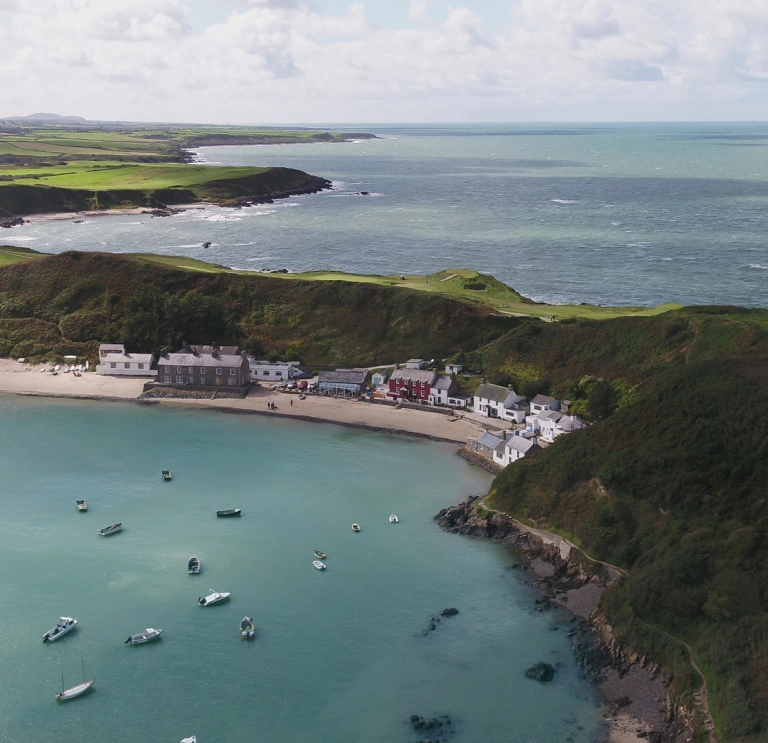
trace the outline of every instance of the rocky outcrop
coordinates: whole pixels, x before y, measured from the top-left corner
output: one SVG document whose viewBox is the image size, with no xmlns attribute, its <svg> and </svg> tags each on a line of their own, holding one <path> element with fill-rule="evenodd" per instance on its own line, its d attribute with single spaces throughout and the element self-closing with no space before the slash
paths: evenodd
<svg viewBox="0 0 768 743">
<path fill-rule="evenodd" d="M 526 670 L 525 675 L 527 677 L 543 683 L 548 683 L 554 679 L 555 669 L 551 664 L 541 662 L 535 664 Z"/>
<path fill-rule="evenodd" d="M 289 198 L 292 196 L 312 194 L 325 190 L 331 189 L 333 185 L 330 181 L 324 178 L 313 176 L 309 176 L 309 178 L 300 184 L 293 188 L 261 194 L 245 195 L 232 200 L 225 200 L 218 203 L 219 206 L 240 208 L 263 204 L 271 204 L 275 201 Z"/>
<path fill-rule="evenodd" d="M 609 566 L 591 561 L 569 543 L 561 538 L 524 525 L 506 514 L 486 509 L 481 499 L 474 495 L 460 505 L 443 509 L 434 518 L 442 528 L 453 533 L 499 540 L 518 550 L 537 571 L 537 579 L 531 584 L 542 592 L 535 604 L 535 611 L 546 611 L 555 606 L 572 610 L 583 592 L 592 593 L 591 609 L 573 617 L 571 628 L 568 632 L 577 661 L 601 691 L 613 708 L 608 722 L 622 714 L 641 733 L 641 737 L 661 743 L 679 743 L 692 740 L 694 728 L 690 711 L 675 706 L 668 691 L 670 680 L 664 676 L 662 669 L 620 642 L 596 606 L 600 593 L 622 575 Z"/>
<path fill-rule="evenodd" d="M 471 449 L 464 446 L 457 451 L 458 456 L 464 459 L 470 463 L 483 469 L 495 475 L 500 473 L 503 469 L 502 466 L 480 455 Z"/>
<path fill-rule="evenodd" d="M 13 218 L 0 220 L 0 228 L 10 228 L 23 225 L 26 221 L 20 217 Z"/>
</svg>

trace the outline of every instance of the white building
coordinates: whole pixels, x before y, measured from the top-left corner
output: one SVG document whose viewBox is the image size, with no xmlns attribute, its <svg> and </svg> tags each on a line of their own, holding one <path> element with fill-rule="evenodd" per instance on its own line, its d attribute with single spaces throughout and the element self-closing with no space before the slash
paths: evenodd
<svg viewBox="0 0 768 743">
<path fill-rule="evenodd" d="M 439 376 L 432 385 L 430 389 L 429 405 L 449 405 L 449 399 L 459 391 L 459 385 L 457 381 L 449 376 Z"/>
<path fill-rule="evenodd" d="M 504 448 L 505 460 L 505 466 L 510 464 L 518 459 L 522 458 L 532 451 L 536 449 L 536 444 L 534 440 L 520 436 L 513 436 L 505 441 Z"/>
<path fill-rule="evenodd" d="M 478 437 L 472 437 L 467 440 L 467 448 L 500 466 L 505 467 L 533 452 L 538 448 L 534 440 L 519 436 L 505 437 L 504 432 L 498 434 L 487 432 Z"/>
<path fill-rule="evenodd" d="M 560 402 L 553 398 L 542 395 L 537 395 L 530 401 L 530 414 L 535 415 L 544 411 L 555 411 L 560 410 Z"/>
<path fill-rule="evenodd" d="M 101 363 L 97 365 L 96 372 L 102 375 L 121 376 L 152 377 L 157 376 L 158 370 L 152 368 L 156 360 L 153 354 L 134 354 L 126 352 L 111 352 L 102 356 L 100 346 L 100 355 Z"/>
<path fill-rule="evenodd" d="M 450 407 L 466 409 L 472 401 L 472 395 L 464 392 L 457 392 L 448 396 L 447 405 Z"/>
<path fill-rule="evenodd" d="M 447 364 L 445 368 L 446 374 L 460 374 L 463 370 L 463 366 L 458 364 Z"/>
<path fill-rule="evenodd" d="M 110 354 L 114 353 L 119 354 L 125 353 L 125 346 L 122 344 L 113 344 L 101 343 L 99 346 L 99 360 L 102 361 Z"/>
<path fill-rule="evenodd" d="M 474 395 L 473 402 L 474 411 L 485 417 L 498 419 L 512 422 L 521 423 L 525 420 L 527 405 L 526 399 L 515 393 L 513 389 L 485 383 L 480 385 Z"/>
<path fill-rule="evenodd" d="M 257 360 L 253 357 L 249 357 L 250 371 L 250 375 L 251 381 L 265 381 L 280 382 L 289 380 L 301 372 L 298 361 L 289 361 L 291 362 L 277 361 L 273 362 L 264 360 Z"/>
<path fill-rule="evenodd" d="M 381 369 L 374 372 L 371 377 L 371 386 L 374 388 L 381 388 L 386 386 L 389 375 L 389 369 Z"/>
<path fill-rule="evenodd" d="M 539 433 L 540 438 L 548 443 L 552 443 L 559 436 L 577 430 L 584 428 L 585 424 L 576 416 L 570 416 L 557 411 L 544 411 L 536 416 L 530 421 L 529 426 Z"/>
<path fill-rule="evenodd" d="M 411 359 L 406 362 L 405 368 L 410 369 L 419 370 L 425 368 L 425 361 L 422 359 Z"/>
</svg>

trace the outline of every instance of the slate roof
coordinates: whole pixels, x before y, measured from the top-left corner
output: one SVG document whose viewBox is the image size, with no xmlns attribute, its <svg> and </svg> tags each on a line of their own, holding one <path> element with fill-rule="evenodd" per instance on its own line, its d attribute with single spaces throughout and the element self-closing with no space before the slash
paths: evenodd
<svg viewBox="0 0 768 743">
<path fill-rule="evenodd" d="M 223 355 L 238 355 L 239 351 L 238 346 L 215 346 L 194 344 L 187 347 L 192 351 L 199 354 L 211 354 L 214 350 Z M 180 352 L 185 352 L 187 349 L 180 349 Z"/>
<path fill-rule="evenodd" d="M 550 397 L 539 394 L 534 397 L 531 401 L 531 404 L 541 405 L 542 406 L 547 405 L 553 402 L 559 402 L 554 398 Z"/>
<path fill-rule="evenodd" d="M 475 393 L 476 398 L 477 397 L 488 399 L 495 402 L 504 403 L 510 395 L 515 396 L 513 392 L 507 388 L 497 385 L 484 383 L 480 385 Z"/>
<path fill-rule="evenodd" d="M 390 379 L 394 381 L 400 380 L 407 381 L 412 381 L 425 382 L 431 385 L 434 383 L 436 376 L 436 372 L 430 370 L 408 369 L 397 369 L 393 371 Z"/>
<path fill-rule="evenodd" d="M 555 423 L 561 420 L 564 416 L 564 414 L 558 411 L 543 411 L 538 413 L 536 417 L 540 420 L 549 420 Z"/>
<path fill-rule="evenodd" d="M 158 359 L 159 365 L 167 365 L 183 367 L 220 367 L 241 368 L 243 362 L 248 360 L 239 355 L 219 354 L 215 356 L 208 354 L 197 354 L 184 352 L 174 353 L 167 352 Z"/>
<path fill-rule="evenodd" d="M 503 443 L 503 439 L 500 438 L 492 433 L 486 432 L 477 439 L 477 443 L 482 446 L 486 447 L 490 449 L 495 449 L 499 444 Z"/>
<path fill-rule="evenodd" d="M 517 451 L 523 454 L 527 453 L 536 445 L 532 440 L 518 436 L 513 436 L 504 443 L 506 447 Z"/>
<path fill-rule="evenodd" d="M 454 381 L 451 377 L 445 376 L 439 376 L 435 382 L 431 385 L 433 389 L 444 390 L 449 390 Z"/>
<path fill-rule="evenodd" d="M 105 365 L 113 363 L 140 363 L 151 364 L 155 358 L 153 354 L 142 354 L 120 353 L 111 353 L 103 359 L 102 364 Z"/>
<path fill-rule="evenodd" d="M 323 383 L 338 384 L 352 384 L 363 385 L 367 376 L 366 372 L 349 370 L 342 371 L 320 371 L 318 381 L 321 385 Z"/>
<path fill-rule="evenodd" d="M 120 353 L 124 352 L 125 348 L 124 344 L 115 344 L 101 343 L 99 346 L 99 351 L 101 352 L 103 351 Z"/>
</svg>

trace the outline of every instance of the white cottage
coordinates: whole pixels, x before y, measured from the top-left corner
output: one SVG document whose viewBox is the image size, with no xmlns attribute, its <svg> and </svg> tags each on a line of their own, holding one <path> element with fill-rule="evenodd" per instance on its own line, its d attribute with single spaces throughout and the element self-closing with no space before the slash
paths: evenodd
<svg viewBox="0 0 768 743">
<path fill-rule="evenodd" d="M 277 361 L 273 362 L 264 360 L 258 360 L 253 357 L 249 357 L 250 373 L 251 381 L 281 382 L 289 380 L 301 372 L 298 361 L 289 361 L 291 362 Z"/>
<path fill-rule="evenodd" d="M 389 369 L 381 369 L 374 372 L 371 377 L 371 386 L 374 388 L 379 388 L 387 386 L 387 381 L 389 377 Z"/>
<path fill-rule="evenodd" d="M 451 374 L 460 374 L 463 370 L 463 366 L 458 364 L 447 364 L 445 368 L 445 373 L 450 375 Z"/>
<path fill-rule="evenodd" d="M 546 411 L 536 416 L 535 420 L 540 437 L 544 441 L 551 443 L 559 436 L 577 430 L 584 428 L 585 424 L 576 416 L 571 416 L 555 411 Z"/>
<path fill-rule="evenodd" d="M 449 376 L 439 376 L 432 385 L 430 389 L 429 405 L 449 405 L 449 399 L 459 391 L 459 385 L 456 380 Z"/>
<path fill-rule="evenodd" d="M 538 447 L 532 439 L 521 436 L 513 436 L 505 441 L 504 447 L 505 461 L 505 466 L 508 465 L 530 453 Z"/>
<path fill-rule="evenodd" d="M 134 354 L 125 352 L 112 352 L 102 357 L 100 352 L 101 363 L 97 365 L 96 372 L 102 375 L 119 376 L 153 377 L 158 375 L 157 369 L 153 369 L 156 359 L 153 354 Z"/>
<path fill-rule="evenodd" d="M 554 398 L 538 394 L 530 401 L 530 414 L 535 415 L 544 411 L 555 411 L 560 410 L 560 402 Z"/>
<path fill-rule="evenodd" d="M 474 395 L 473 402 L 474 411 L 485 417 L 520 423 L 525 420 L 527 405 L 526 399 L 515 393 L 511 386 L 509 388 L 491 384 L 483 383 L 478 388 Z"/>
</svg>

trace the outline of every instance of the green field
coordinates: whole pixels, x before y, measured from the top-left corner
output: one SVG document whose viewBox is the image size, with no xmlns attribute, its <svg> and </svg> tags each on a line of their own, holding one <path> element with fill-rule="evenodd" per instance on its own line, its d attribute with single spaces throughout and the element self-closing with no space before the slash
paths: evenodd
<svg viewBox="0 0 768 743">
<path fill-rule="evenodd" d="M 0 122 L 0 216 L 6 217 L 44 212 L 110 208 L 129 205 L 158 207 L 200 200 L 219 201 L 308 187 L 304 179 L 291 176 L 268 179 L 267 174 L 280 169 L 204 166 L 189 163 L 188 148 L 210 145 L 334 142 L 371 135 L 350 135 L 326 131 L 216 127 L 156 129 L 141 126 L 91 125 L 77 127 L 16 125 Z"/>
</svg>

